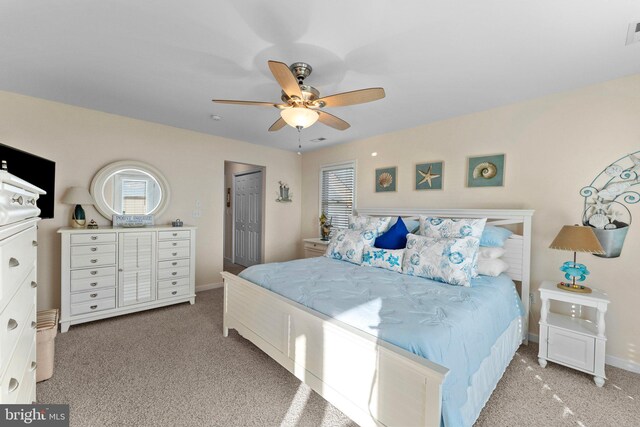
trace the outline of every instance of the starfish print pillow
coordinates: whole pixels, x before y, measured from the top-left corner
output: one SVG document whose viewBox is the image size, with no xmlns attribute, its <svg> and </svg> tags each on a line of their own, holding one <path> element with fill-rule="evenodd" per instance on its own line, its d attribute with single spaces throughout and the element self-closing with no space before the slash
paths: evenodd
<svg viewBox="0 0 640 427">
<path fill-rule="evenodd" d="M 404 253 L 404 249 L 398 249 L 394 250 L 378 248 L 367 245 L 363 249 L 362 261 L 361 265 L 382 268 L 401 273 Z"/>
</svg>

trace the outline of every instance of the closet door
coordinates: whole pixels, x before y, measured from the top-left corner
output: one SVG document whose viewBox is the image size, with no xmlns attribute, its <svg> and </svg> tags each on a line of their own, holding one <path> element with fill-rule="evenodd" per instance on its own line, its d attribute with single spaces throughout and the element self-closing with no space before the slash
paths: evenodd
<svg viewBox="0 0 640 427">
<path fill-rule="evenodd" d="M 120 307 L 132 305 L 152 301 L 156 299 L 155 279 L 154 275 L 155 251 L 155 232 L 134 232 L 132 233 L 121 233 L 119 241 L 119 281 L 118 285 L 119 303 Z"/>
</svg>

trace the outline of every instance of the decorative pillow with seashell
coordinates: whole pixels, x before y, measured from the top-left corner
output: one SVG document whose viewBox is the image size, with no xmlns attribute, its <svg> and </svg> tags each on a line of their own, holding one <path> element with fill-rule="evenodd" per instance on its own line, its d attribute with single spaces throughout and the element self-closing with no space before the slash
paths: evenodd
<svg viewBox="0 0 640 427">
<path fill-rule="evenodd" d="M 349 229 L 354 230 L 371 230 L 376 233 L 376 237 L 382 234 L 387 231 L 392 220 L 392 217 L 374 217 L 363 215 L 349 215 Z"/>
<path fill-rule="evenodd" d="M 362 263 L 361 265 L 382 268 L 401 273 L 402 269 L 403 258 L 405 250 L 401 249 L 392 250 L 373 247 L 366 245 L 363 252 Z"/>
<path fill-rule="evenodd" d="M 404 274 L 422 277 L 455 285 L 471 287 L 471 280 L 474 276 L 474 261 L 477 257 L 479 246 L 479 239 L 475 237 L 453 238 L 433 238 L 408 234 L 402 269 Z"/>
<path fill-rule="evenodd" d="M 331 239 L 326 251 L 325 256 L 334 259 L 341 260 L 357 264 L 361 264 L 365 245 L 373 246 L 377 234 L 371 230 L 356 230 L 342 229 L 335 232 Z"/>
<path fill-rule="evenodd" d="M 472 237 L 480 239 L 482 235 L 487 220 L 486 218 L 476 219 L 456 219 L 419 216 L 420 225 L 419 234 L 423 236 L 435 238 L 457 238 Z"/>
</svg>

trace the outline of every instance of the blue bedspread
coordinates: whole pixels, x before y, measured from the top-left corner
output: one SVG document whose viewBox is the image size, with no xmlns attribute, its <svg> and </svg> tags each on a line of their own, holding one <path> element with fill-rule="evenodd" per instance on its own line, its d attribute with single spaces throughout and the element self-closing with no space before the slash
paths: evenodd
<svg viewBox="0 0 640 427">
<path fill-rule="evenodd" d="M 467 398 L 466 390 L 471 377 L 479 368 L 481 363 L 489 354 L 494 343 L 516 317 L 522 316 L 523 309 L 513 282 L 508 276 L 491 277 L 481 276 L 473 280 L 471 288 L 455 286 L 372 267 L 365 267 L 323 257 L 252 266 L 243 271 L 241 277 L 296 302 L 327 315 L 448 368 L 450 372 L 443 386 L 443 421 L 446 426 L 463 426 L 472 424 L 475 420 L 464 420 L 460 410 Z"/>
</svg>

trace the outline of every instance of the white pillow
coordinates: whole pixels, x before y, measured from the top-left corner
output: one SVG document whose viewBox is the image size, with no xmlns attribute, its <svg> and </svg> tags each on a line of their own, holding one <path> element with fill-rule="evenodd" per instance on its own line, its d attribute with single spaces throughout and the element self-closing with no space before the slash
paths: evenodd
<svg viewBox="0 0 640 427">
<path fill-rule="evenodd" d="M 486 218 L 476 219 L 455 219 L 419 216 L 420 225 L 419 234 L 423 236 L 435 238 L 457 238 L 472 237 L 480 239 L 487 220 Z"/>
<path fill-rule="evenodd" d="M 478 274 L 488 276 L 494 277 L 498 276 L 509 269 L 509 265 L 504 261 L 500 259 L 493 259 L 479 258 L 478 261 L 477 268 Z"/>
<path fill-rule="evenodd" d="M 501 247 L 480 247 L 478 257 L 478 259 L 496 259 L 502 257 L 505 253 L 505 249 Z"/>
<path fill-rule="evenodd" d="M 325 256 L 331 258 L 350 262 L 356 264 L 361 264 L 362 260 L 363 251 L 365 244 L 370 246 L 374 243 L 376 236 L 374 232 L 370 230 L 358 230 L 340 229 L 334 233 L 326 250 Z"/>
<path fill-rule="evenodd" d="M 402 271 L 403 258 L 405 249 L 400 249 L 394 250 L 377 248 L 366 245 L 364 248 L 361 265 L 382 268 L 401 273 Z"/>
<path fill-rule="evenodd" d="M 403 263 L 403 273 L 405 274 L 423 277 L 455 285 L 470 287 L 472 278 L 475 274 L 474 263 L 477 257 L 479 245 L 479 238 L 471 237 L 466 237 L 458 239 L 450 238 L 433 238 L 408 234 Z"/>
<path fill-rule="evenodd" d="M 356 215 L 349 215 L 349 229 L 354 230 L 372 230 L 376 233 L 376 237 L 384 233 L 389 227 L 392 217 L 373 217 L 364 215 L 360 216 Z"/>
</svg>

